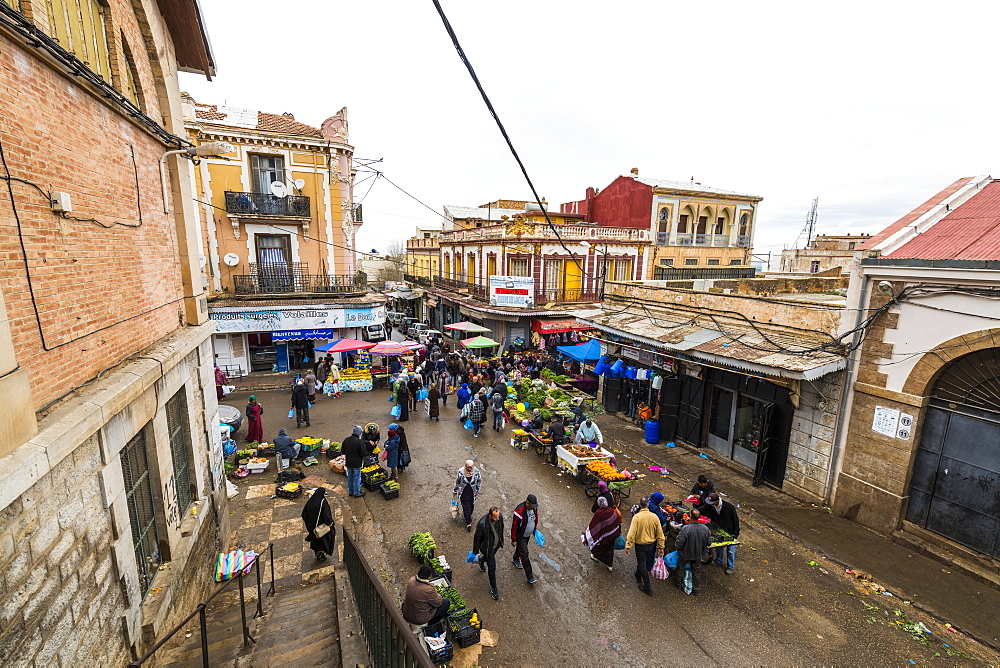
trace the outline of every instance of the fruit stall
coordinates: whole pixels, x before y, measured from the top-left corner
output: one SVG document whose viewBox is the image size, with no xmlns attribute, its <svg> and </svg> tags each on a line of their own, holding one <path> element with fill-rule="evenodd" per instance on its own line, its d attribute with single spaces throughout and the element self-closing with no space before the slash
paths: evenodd
<svg viewBox="0 0 1000 668">
<path fill-rule="evenodd" d="M 370 370 L 365 368 L 348 367 L 342 370 L 340 374 L 340 391 L 352 391 L 356 392 L 369 391 L 373 390 L 373 376 Z"/>
<path fill-rule="evenodd" d="M 613 454 L 599 447 L 592 447 L 588 445 L 567 445 L 556 446 L 557 465 L 571 474 L 579 478 L 582 482 L 586 482 L 591 476 L 587 469 L 588 464 L 599 461 L 609 462 L 614 458 Z"/>
</svg>

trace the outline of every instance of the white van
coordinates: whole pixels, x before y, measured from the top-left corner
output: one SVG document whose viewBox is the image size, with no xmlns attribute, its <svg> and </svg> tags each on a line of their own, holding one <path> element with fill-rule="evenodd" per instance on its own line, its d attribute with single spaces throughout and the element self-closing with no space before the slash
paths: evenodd
<svg viewBox="0 0 1000 668">
<path fill-rule="evenodd" d="M 393 326 L 398 328 L 403 322 L 406 317 L 406 313 L 398 312 L 387 311 L 386 317 Z"/>
<path fill-rule="evenodd" d="M 371 324 L 362 327 L 362 340 L 370 342 L 379 342 L 387 340 L 385 330 L 382 324 Z"/>
<path fill-rule="evenodd" d="M 429 325 L 424 323 L 414 322 L 408 326 L 405 334 L 407 338 L 417 340 L 420 334 L 421 333 L 429 329 Z"/>
</svg>

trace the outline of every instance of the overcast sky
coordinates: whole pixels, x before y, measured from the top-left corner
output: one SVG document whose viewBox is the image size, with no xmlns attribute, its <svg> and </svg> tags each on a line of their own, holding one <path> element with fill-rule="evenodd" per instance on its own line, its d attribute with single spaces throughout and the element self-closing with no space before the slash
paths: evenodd
<svg viewBox="0 0 1000 668">
<path fill-rule="evenodd" d="M 994 173 L 999 140 L 993 124 L 1000 90 L 992 80 L 1000 2 L 720 2 L 509 0 L 505 2 L 442 0 L 443 7 L 541 194 L 551 205 L 581 199 L 587 186 L 602 188 L 634 167 L 653 179 L 684 180 L 762 196 L 756 239 L 757 253 L 791 247 L 803 226 L 813 197 L 819 196 L 818 232 L 828 234 L 876 232 L 960 176 Z M 346 105 L 356 158 L 383 159 L 378 167 L 391 180 L 439 213 L 444 204 L 479 205 L 500 198 L 531 200 L 529 190 L 450 41 L 430 0 L 326 1 L 201 0 L 219 71 L 214 82 L 184 73 L 180 85 L 199 101 L 295 115 L 297 120 L 316 126 Z M 414 226 L 442 219 L 381 179 L 370 189 L 361 172 L 354 199 L 364 203 L 365 224 L 359 236 L 358 250 L 383 249 L 387 239 L 411 237 Z"/>
</svg>

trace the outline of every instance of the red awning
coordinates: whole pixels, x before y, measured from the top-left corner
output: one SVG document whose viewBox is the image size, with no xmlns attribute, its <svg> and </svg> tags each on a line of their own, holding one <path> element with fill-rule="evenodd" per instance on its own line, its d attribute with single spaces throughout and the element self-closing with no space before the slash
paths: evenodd
<svg viewBox="0 0 1000 668">
<path fill-rule="evenodd" d="M 592 329 L 591 325 L 582 323 L 574 319 L 546 320 L 535 318 L 531 318 L 531 325 L 532 330 L 541 334 L 559 333 L 573 331 L 582 331 Z"/>
</svg>

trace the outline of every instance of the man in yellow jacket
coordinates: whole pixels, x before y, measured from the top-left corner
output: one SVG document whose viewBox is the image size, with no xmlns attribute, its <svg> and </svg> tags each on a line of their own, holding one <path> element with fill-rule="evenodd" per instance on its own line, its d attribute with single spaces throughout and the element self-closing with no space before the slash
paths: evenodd
<svg viewBox="0 0 1000 668">
<path fill-rule="evenodd" d="M 625 554 L 629 554 L 634 545 L 637 563 L 635 575 L 639 590 L 648 595 L 652 595 L 650 572 L 655 559 L 664 556 L 665 538 L 662 526 L 658 518 L 644 505 L 631 521 L 626 540 Z"/>
</svg>

